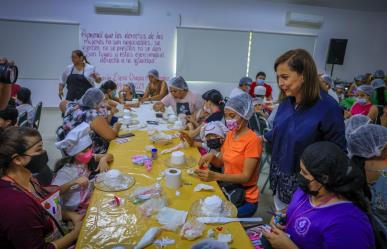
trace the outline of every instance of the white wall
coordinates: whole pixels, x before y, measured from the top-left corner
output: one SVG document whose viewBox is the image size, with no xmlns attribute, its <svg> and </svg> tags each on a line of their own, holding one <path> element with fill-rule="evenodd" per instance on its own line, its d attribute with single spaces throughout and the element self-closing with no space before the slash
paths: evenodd
<svg viewBox="0 0 387 249">
<path fill-rule="evenodd" d="M 318 36 L 315 53 L 315 60 L 320 71 L 325 70 L 325 61 L 330 38 L 349 38 L 344 66 L 335 66 L 334 76 L 347 80 L 351 80 L 355 74 L 368 71 L 372 72 L 379 68 L 387 69 L 387 60 L 385 55 L 387 51 L 387 34 L 384 29 L 387 22 L 387 13 L 352 11 L 300 5 L 280 4 L 248 0 L 239 1 L 229 0 L 141 0 L 141 16 L 128 16 L 95 14 L 92 0 L 77 1 L 73 0 L 62 1 L 58 0 L 37 0 L 33 1 L 21 0 L 3 0 L 0 10 L 0 18 L 52 20 L 63 20 L 80 22 L 81 29 L 95 32 L 102 31 L 119 32 L 123 31 L 136 32 L 160 32 L 164 35 L 163 48 L 166 57 L 154 64 L 141 66 L 109 65 L 91 61 L 102 75 L 110 74 L 144 76 L 149 69 L 158 68 L 162 76 L 167 78 L 173 75 L 175 70 L 175 58 L 174 51 L 175 28 L 179 23 L 179 13 L 181 17 L 181 26 L 207 27 L 244 30 L 301 33 L 314 34 Z M 22 80 L 19 82 L 33 90 L 33 102 L 43 99 L 46 106 L 55 106 L 58 102 L 56 81 Z M 319 30 L 290 27 L 285 27 L 285 15 L 287 11 L 315 14 L 324 16 L 325 20 L 323 27 Z M 202 93 L 202 89 L 208 89 L 214 85 L 196 84 L 191 88 Z M 226 94 L 234 86 L 229 84 L 216 87 Z M 145 84 L 145 79 L 139 78 L 136 83 Z M 41 62 L 36 58 L 37 63 L 50 63 L 48 62 Z M 254 71 L 259 69 L 250 68 Z"/>
</svg>

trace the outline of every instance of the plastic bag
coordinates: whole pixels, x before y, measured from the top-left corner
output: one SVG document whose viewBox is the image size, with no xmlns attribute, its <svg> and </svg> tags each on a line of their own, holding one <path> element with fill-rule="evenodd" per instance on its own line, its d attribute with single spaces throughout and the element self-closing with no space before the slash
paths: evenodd
<svg viewBox="0 0 387 249">
<path fill-rule="evenodd" d="M 79 248 L 90 249 L 97 249 L 112 248 L 116 246 L 121 246 L 125 248 L 133 248 L 134 244 L 141 239 L 141 235 L 145 233 L 150 224 L 146 219 L 140 219 L 141 215 L 135 210 L 130 202 L 125 202 L 118 206 L 112 207 L 111 202 L 114 197 L 114 194 L 106 193 L 101 193 L 89 209 L 88 213 L 83 222 L 84 222 L 83 239 L 78 243 Z"/>
<path fill-rule="evenodd" d="M 167 206 L 167 201 L 165 197 L 161 196 L 153 198 L 152 198 L 146 201 L 139 206 L 139 210 L 142 211 L 140 212 L 146 216 L 151 216 L 151 215 L 156 213 L 157 212 L 161 209 Z"/>
<path fill-rule="evenodd" d="M 134 248 L 135 249 L 140 249 L 144 248 L 149 245 L 153 242 L 160 232 L 160 228 L 158 227 L 152 227 L 147 231 L 138 243 Z"/>
<path fill-rule="evenodd" d="M 172 208 L 165 207 L 161 209 L 160 210 L 157 216 L 157 218 L 158 222 L 162 225 L 164 229 L 172 231 L 176 231 L 178 228 L 184 224 L 187 216 L 188 212 L 174 209 Z"/>
<path fill-rule="evenodd" d="M 190 248 L 193 249 L 227 249 L 229 248 L 227 244 L 225 243 L 220 242 L 213 239 L 205 239 L 195 244 Z"/>
<path fill-rule="evenodd" d="M 143 202 L 152 198 L 159 197 L 161 196 L 161 189 L 159 188 L 155 185 L 150 185 L 152 186 L 140 187 L 136 188 L 129 196 L 129 200 L 133 203 L 136 204 L 143 203 Z"/>
<path fill-rule="evenodd" d="M 138 165 L 144 165 L 144 164 L 146 160 L 150 160 L 150 159 L 148 155 L 136 155 L 132 156 L 132 163 Z"/>
<path fill-rule="evenodd" d="M 185 239 L 189 240 L 193 240 L 203 235 L 204 226 L 203 223 L 198 222 L 196 219 L 191 219 L 184 224 L 181 230 L 180 235 L 181 236 Z"/>
</svg>

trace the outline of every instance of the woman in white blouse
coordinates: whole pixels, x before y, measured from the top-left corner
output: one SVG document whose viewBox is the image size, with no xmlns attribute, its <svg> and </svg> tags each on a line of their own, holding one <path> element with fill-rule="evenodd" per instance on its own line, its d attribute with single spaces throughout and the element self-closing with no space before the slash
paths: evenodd
<svg viewBox="0 0 387 249">
<path fill-rule="evenodd" d="M 72 101 L 80 99 L 86 91 L 88 89 L 94 86 L 94 82 L 101 83 L 101 78 L 96 72 L 94 66 L 90 65 L 85 56 L 81 50 L 73 50 L 71 57 L 73 64 L 67 66 L 65 70 L 62 75 L 62 81 L 59 85 L 59 96 L 61 99 L 64 95 L 63 91 L 66 86 L 67 90 L 66 100 Z"/>
</svg>

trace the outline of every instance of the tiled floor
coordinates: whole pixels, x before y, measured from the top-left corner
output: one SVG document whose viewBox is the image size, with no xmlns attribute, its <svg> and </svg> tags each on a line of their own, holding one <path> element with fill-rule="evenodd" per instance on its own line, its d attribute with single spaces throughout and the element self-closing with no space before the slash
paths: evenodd
<svg viewBox="0 0 387 249">
<path fill-rule="evenodd" d="M 42 135 L 44 143 L 44 146 L 49 156 L 49 165 L 52 169 L 54 166 L 56 161 L 61 158 L 61 154 L 55 146 L 56 138 L 55 132 L 58 126 L 62 123 L 62 119 L 59 110 L 55 108 L 43 108 L 40 126 L 39 130 Z M 273 204 L 273 200 L 271 192 L 267 186 L 263 194 L 261 194 L 260 199 L 259 206 L 255 216 L 263 217 L 265 222 L 268 222 L 270 217 L 267 212 Z M 259 178 L 258 185 L 262 187 L 268 175 L 269 166 L 266 164 L 263 169 L 261 174 Z"/>
</svg>

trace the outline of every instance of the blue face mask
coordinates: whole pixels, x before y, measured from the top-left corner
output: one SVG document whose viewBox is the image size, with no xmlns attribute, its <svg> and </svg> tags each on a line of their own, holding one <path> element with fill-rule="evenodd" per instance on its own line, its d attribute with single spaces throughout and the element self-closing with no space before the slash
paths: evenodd
<svg viewBox="0 0 387 249">
<path fill-rule="evenodd" d="M 258 79 L 257 81 L 257 85 L 262 86 L 264 85 L 264 80 L 262 79 Z"/>
<path fill-rule="evenodd" d="M 360 105 L 364 105 L 368 102 L 367 99 L 359 98 L 357 98 L 356 102 L 360 104 Z"/>
<path fill-rule="evenodd" d="M 112 96 L 115 97 L 117 93 L 116 89 L 115 91 L 114 89 L 111 93 Z"/>
</svg>

